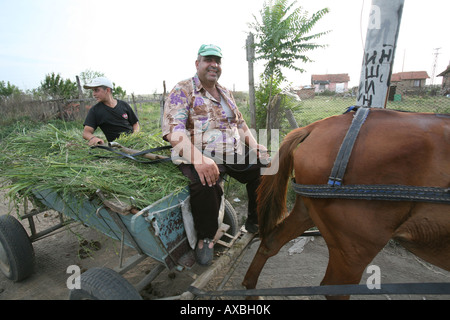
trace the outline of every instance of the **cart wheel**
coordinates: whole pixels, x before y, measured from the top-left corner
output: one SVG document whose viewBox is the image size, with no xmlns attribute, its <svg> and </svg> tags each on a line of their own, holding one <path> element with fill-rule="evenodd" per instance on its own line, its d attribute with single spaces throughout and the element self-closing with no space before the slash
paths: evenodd
<svg viewBox="0 0 450 320">
<path fill-rule="evenodd" d="M 69 300 L 142 300 L 142 298 L 134 287 L 124 278 L 118 273 L 110 269 L 102 267 L 103 268 L 93 268 L 81 274 L 81 289 L 70 289 Z"/>
<path fill-rule="evenodd" d="M 0 215 L 0 270 L 6 277 L 15 282 L 18 282 L 26 278 L 32 274 L 34 266 L 34 249 L 26 231 L 20 222 L 10 215 Z"/>
<path fill-rule="evenodd" d="M 224 214 L 223 223 L 224 223 L 230 226 L 230 228 L 228 232 L 230 235 L 235 236 L 238 232 L 240 229 L 240 227 L 238 223 L 238 218 L 236 213 L 232 205 L 225 198 L 225 210 Z"/>
</svg>

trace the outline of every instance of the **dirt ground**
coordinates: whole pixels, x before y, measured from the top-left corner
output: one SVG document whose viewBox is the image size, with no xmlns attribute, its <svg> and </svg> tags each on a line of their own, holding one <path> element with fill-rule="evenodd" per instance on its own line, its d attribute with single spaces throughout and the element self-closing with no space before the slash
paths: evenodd
<svg viewBox="0 0 450 320">
<path fill-rule="evenodd" d="M 60 230 L 46 238 L 33 243 L 35 254 L 35 271 L 30 278 L 15 284 L 0 273 L 0 300 L 67 300 L 69 292 L 66 285 L 68 277 L 67 268 L 72 265 L 79 265 L 82 271 L 99 266 L 114 268 L 119 265 L 119 242 L 110 239 L 94 230 L 87 228 L 80 224 L 74 224 Z M 291 252 L 299 244 L 293 241 L 285 245 L 279 253 L 268 261 L 258 282 L 258 288 L 274 288 L 300 286 L 318 286 L 325 272 L 328 259 L 328 252 L 324 241 L 320 236 L 311 238 L 300 254 Z M 450 273 L 424 262 L 397 245 L 390 242 L 371 263 L 380 267 L 382 283 L 428 282 L 450 282 Z M 142 296 L 146 300 L 177 296 L 186 291 L 189 286 L 207 268 L 194 265 L 190 270 L 164 270 L 152 283 L 140 292 Z M 233 272 L 226 270 L 212 279 L 205 289 L 214 290 L 220 287 L 224 289 L 242 289 L 241 283 L 255 253 L 259 245 L 259 241 L 256 237 L 245 250 L 238 265 Z M 378 295 L 376 296 L 352 296 L 352 300 L 449 300 L 450 295 L 423 296 L 419 295 Z M 124 275 L 129 282 L 135 284 L 157 266 L 157 262 L 149 258 Z M 58 213 L 51 211 L 39 215 L 37 225 L 44 228 L 58 222 Z M 264 299 L 299 300 L 324 300 L 322 296 L 310 297 L 267 297 Z M 4 197 L 0 196 L 0 214 L 6 214 L 11 211 Z M 240 216 L 246 211 L 245 204 L 230 201 Z M 135 255 L 134 249 L 125 249 L 125 257 Z M 371 274 L 366 273 L 360 283 L 364 285 Z M 96 242 L 97 247 L 91 247 L 86 243 Z M 229 277 L 227 281 L 223 282 L 225 276 Z M 27 230 L 27 223 L 23 222 Z"/>
</svg>

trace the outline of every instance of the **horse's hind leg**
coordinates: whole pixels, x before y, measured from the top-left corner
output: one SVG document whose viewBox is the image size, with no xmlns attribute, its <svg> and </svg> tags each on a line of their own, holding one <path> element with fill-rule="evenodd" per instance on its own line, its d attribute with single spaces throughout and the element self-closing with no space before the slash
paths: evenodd
<svg viewBox="0 0 450 320">
<path fill-rule="evenodd" d="M 318 226 L 329 250 L 329 259 L 327 269 L 321 285 L 332 285 L 359 284 L 367 266 L 383 248 L 391 237 L 393 230 L 391 226 L 397 223 L 386 219 L 380 219 L 380 212 L 384 212 L 386 217 L 395 217 L 396 213 L 405 211 L 405 205 L 380 202 L 366 202 L 350 200 L 337 200 L 320 203 L 316 203 L 316 207 L 309 212 L 318 222 Z M 327 299 L 348 299 L 350 296 L 327 296 Z M 320 212 L 320 216 L 316 218 L 315 212 Z"/>
<path fill-rule="evenodd" d="M 260 274 L 267 260 L 278 253 L 281 248 L 289 241 L 296 238 L 302 234 L 307 230 L 314 226 L 314 224 L 307 213 L 306 209 L 301 201 L 299 197 L 297 197 L 296 203 L 293 209 L 287 218 L 284 220 L 264 238 L 263 238 L 256 254 L 246 274 L 242 284 L 248 289 L 255 289 Z"/>
<path fill-rule="evenodd" d="M 329 260 L 326 272 L 324 277 L 320 284 L 321 285 L 333 285 L 356 284 L 360 282 L 364 271 L 368 265 L 382 248 L 382 246 L 370 251 L 363 247 L 355 248 L 359 246 L 355 245 L 351 247 L 329 248 Z M 341 300 L 350 299 L 348 295 L 342 296 L 326 296 L 327 299 L 336 299 Z"/>
<path fill-rule="evenodd" d="M 382 249 L 389 239 L 389 236 L 382 235 L 382 232 L 379 233 L 379 237 L 376 239 L 370 237 L 367 231 L 366 238 L 360 235 L 356 236 L 349 234 L 334 234 L 331 232 L 323 231 L 322 235 L 327 243 L 329 251 L 329 259 L 327 269 L 321 285 L 334 285 L 359 284 L 365 269 L 368 265 Z M 349 296 L 326 296 L 327 299 L 349 299 Z"/>
</svg>

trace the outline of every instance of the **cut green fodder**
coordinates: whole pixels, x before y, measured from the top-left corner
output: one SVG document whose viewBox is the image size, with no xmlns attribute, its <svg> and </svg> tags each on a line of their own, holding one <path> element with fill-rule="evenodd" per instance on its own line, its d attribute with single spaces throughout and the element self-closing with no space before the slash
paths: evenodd
<svg viewBox="0 0 450 320">
<path fill-rule="evenodd" d="M 31 195 L 32 190 L 38 190 L 51 189 L 59 193 L 93 197 L 98 189 L 108 197 L 129 204 L 131 200 L 135 206 L 140 209 L 173 192 L 180 192 L 187 184 L 187 180 L 172 162 L 153 164 L 138 163 L 129 159 L 118 159 L 115 154 L 99 149 L 90 149 L 82 138 L 80 127 L 62 125 L 46 124 L 34 130 L 23 130 L 18 134 L 9 136 L 1 142 L 0 169 L 2 188 L 8 190 L 8 196 L 15 201 L 21 201 L 23 197 Z M 144 150 L 165 145 L 159 134 L 141 132 L 136 134 L 121 137 L 116 141 L 126 147 L 139 150 Z M 98 158 L 103 155 L 109 158 Z"/>
</svg>

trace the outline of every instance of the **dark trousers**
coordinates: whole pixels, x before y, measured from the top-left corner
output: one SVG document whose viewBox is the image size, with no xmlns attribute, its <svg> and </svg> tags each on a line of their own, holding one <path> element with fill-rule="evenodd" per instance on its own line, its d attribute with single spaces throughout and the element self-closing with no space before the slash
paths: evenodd
<svg viewBox="0 0 450 320">
<path fill-rule="evenodd" d="M 218 164 L 220 175 L 219 181 L 214 186 L 210 187 L 208 185 L 203 186 L 193 165 L 189 164 L 181 164 L 179 167 L 182 172 L 190 181 L 189 187 L 190 191 L 190 204 L 198 239 L 204 239 L 206 238 L 213 239 L 218 229 L 218 219 L 221 202 L 221 198 L 223 194 L 222 184 L 223 176 L 226 174 L 246 185 L 248 197 L 248 220 L 254 223 L 258 222 L 256 207 L 256 190 L 260 183 L 260 174 L 261 164 L 256 164 L 249 166 L 245 164 L 230 165 Z"/>
</svg>

